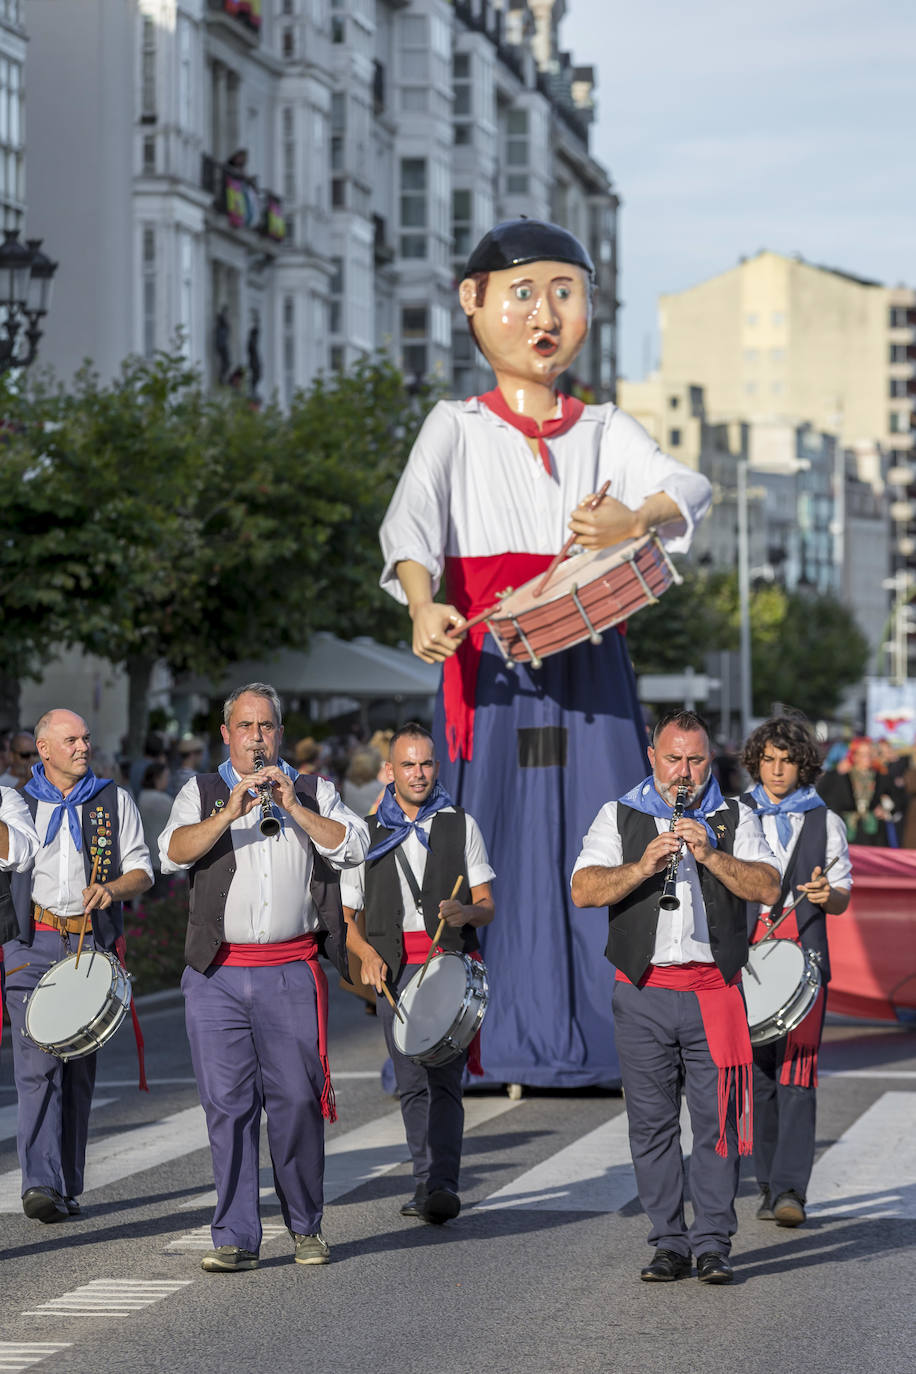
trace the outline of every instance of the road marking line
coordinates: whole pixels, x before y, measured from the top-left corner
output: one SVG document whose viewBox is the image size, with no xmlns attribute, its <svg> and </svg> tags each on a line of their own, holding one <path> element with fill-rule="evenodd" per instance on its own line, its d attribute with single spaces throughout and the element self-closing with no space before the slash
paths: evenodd
<svg viewBox="0 0 916 1374">
<path fill-rule="evenodd" d="M 66 1316 L 109 1317 L 126 1316 L 175 1293 L 193 1281 L 184 1279 L 166 1280 L 135 1280 L 102 1279 L 91 1282 L 33 1309 L 22 1311 L 22 1316 Z"/>
<path fill-rule="evenodd" d="M 336 1201 L 363 1184 L 390 1172 L 409 1160 L 402 1118 L 399 1109 L 338 1136 L 332 1132 L 327 1136 L 324 1187 L 324 1204 Z M 522 1104 L 502 1097 L 492 1098 L 465 1097 L 465 1134 Z M 262 1206 L 280 1206 L 274 1190 L 272 1169 L 268 1167 L 260 1171 L 260 1197 Z M 181 1204 L 180 1211 L 215 1206 L 217 1198 L 214 1190 Z"/>
<path fill-rule="evenodd" d="M 0 1108 L 0 1141 L 16 1137 L 18 1126 L 18 1104 L 12 1105 Z M 101 1108 L 108 1105 L 117 1100 L 116 1098 L 107 1098 L 103 1097 L 93 1101 L 93 1108 Z"/>
<path fill-rule="evenodd" d="M 0 1370 L 7 1374 L 16 1374 L 71 1346 L 72 1342 L 0 1342 Z"/>
<path fill-rule="evenodd" d="M 916 1152 L 912 1147 L 916 1131 L 916 1096 L 908 1092 L 887 1092 L 868 1107 L 815 1164 L 808 1191 L 807 1210 L 815 1216 L 842 1216 L 866 1219 L 916 1219 Z"/>
<path fill-rule="evenodd" d="M 494 1210 L 508 1208 L 527 1210 L 606 1212 L 618 1211 L 638 1195 L 630 1153 L 626 1112 L 622 1111 L 592 1131 L 582 1136 L 476 1204 L 474 1210 Z M 681 1143 L 684 1156 L 689 1154 L 692 1144 L 689 1115 L 684 1101 L 681 1112 Z"/>
<path fill-rule="evenodd" d="M 916 1070 L 879 1070 L 875 1069 L 859 1070 L 824 1070 L 818 1069 L 818 1078 L 847 1078 L 903 1080 L 911 1080 L 916 1079 Z"/>
<path fill-rule="evenodd" d="M 210 1250 L 214 1245 L 209 1224 L 194 1229 L 169 1242 L 164 1252 L 165 1254 L 199 1250 Z M 289 1232 L 283 1221 L 262 1220 L 262 1245 L 282 1237 L 289 1241 Z"/>
<path fill-rule="evenodd" d="M 147 1169 L 209 1146 L 203 1111 L 199 1105 L 143 1126 L 89 1141 L 86 1162 L 86 1190 L 98 1189 Z M 0 1176 L 0 1213 L 20 1211 L 21 1206 L 21 1179 L 18 1169 Z"/>
</svg>

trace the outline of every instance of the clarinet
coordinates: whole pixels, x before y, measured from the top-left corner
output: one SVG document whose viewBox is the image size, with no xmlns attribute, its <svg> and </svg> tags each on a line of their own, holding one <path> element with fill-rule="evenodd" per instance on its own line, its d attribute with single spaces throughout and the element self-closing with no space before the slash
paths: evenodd
<svg viewBox="0 0 916 1374">
<path fill-rule="evenodd" d="M 267 838 L 271 838 L 277 835 L 282 827 L 278 818 L 273 814 L 272 791 L 270 784 L 266 782 L 256 785 L 260 800 L 261 816 L 259 827 L 260 833 Z M 254 754 L 254 770 L 259 772 L 264 766 L 264 757 L 262 751 Z"/>
<path fill-rule="evenodd" d="M 676 850 L 672 853 L 667 864 L 662 892 L 659 905 L 661 910 L 670 911 L 677 910 L 681 904 L 676 894 L 676 878 L 683 841 Z M 690 790 L 690 783 L 683 782 L 678 785 L 669 831 L 673 831 L 677 822 L 682 816 L 685 808 L 687 796 Z"/>
</svg>

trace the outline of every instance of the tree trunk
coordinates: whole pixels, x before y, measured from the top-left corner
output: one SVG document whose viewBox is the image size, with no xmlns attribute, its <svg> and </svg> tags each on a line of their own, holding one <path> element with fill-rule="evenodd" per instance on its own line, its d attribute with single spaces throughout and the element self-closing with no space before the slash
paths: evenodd
<svg viewBox="0 0 916 1374">
<path fill-rule="evenodd" d="M 6 729 L 14 730 L 23 724 L 20 718 L 21 701 L 20 682 L 18 678 L 9 676 L 0 669 L 0 732 Z"/>
<path fill-rule="evenodd" d="M 142 756 L 147 730 L 149 710 L 149 688 L 155 659 L 139 655 L 128 658 L 125 666 L 128 676 L 129 693 L 128 698 L 128 727 L 126 745 L 128 757 L 133 760 Z"/>
</svg>

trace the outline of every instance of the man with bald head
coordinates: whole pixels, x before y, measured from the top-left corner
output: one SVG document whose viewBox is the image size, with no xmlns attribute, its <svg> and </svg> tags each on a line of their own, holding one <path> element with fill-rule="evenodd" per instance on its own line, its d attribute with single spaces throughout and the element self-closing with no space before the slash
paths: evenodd
<svg viewBox="0 0 916 1374">
<path fill-rule="evenodd" d="M 11 886 L 19 934 L 4 946 L 5 964 L 16 970 L 7 981 L 18 1105 L 18 1150 L 22 1176 L 22 1197 L 25 1216 L 50 1224 L 78 1214 L 96 1062 L 95 1053 L 64 1062 L 38 1047 L 24 1032 L 28 997 L 47 969 L 76 950 L 85 921 L 84 952 L 97 948 L 123 955 L 122 903 L 149 889 L 154 878 L 139 814 L 131 796 L 109 779 L 99 778 L 92 772 L 90 731 L 84 719 L 67 709 L 54 709 L 43 715 L 34 732 L 39 759 L 22 793 L 41 846 L 29 873 L 15 877 Z"/>
</svg>

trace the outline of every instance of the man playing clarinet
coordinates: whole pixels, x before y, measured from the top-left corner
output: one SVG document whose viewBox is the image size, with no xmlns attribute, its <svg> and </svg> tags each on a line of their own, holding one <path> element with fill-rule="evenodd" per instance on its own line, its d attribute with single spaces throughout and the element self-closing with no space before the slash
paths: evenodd
<svg viewBox="0 0 916 1374">
<path fill-rule="evenodd" d="M 817 748 L 804 722 L 787 715 L 765 721 L 748 737 L 741 760 L 755 785 L 741 800 L 759 813 L 765 835 L 784 872 L 780 894 L 769 914 L 762 912 L 752 938 L 759 941 L 795 894 L 800 900 L 792 913 L 780 924 L 774 938 L 795 939 L 819 966 L 823 981 L 818 997 L 800 1024 L 778 1040 L 754 1047 L 754 1165 L 761 1195 L 756 1217 L 792 1228 L 805 1222 L 806 1191 L 814 1161 L 817 1067 L 830 969 L 825 915 L 843 913 L 848 905 L 852 877 L 844 820 L 828 808 L 813 786 L 821 770 Z"/>
<path fill-rule="evenodd" d="M 632 1155 L 640 1200 L 651 1222 L 649 1241 L 657 1249 L 639 1275 L 645 1282 L 670 1282 L 691 1274 L 691 1253 L 697 1256 L 697 1279 L 710 1284 L 731 1283 L 730 1245 L 737 1223 L 734 1205 L 739 1175 L 739 1155 L 751 1153 L 749 1106 L 752 1055 L 745 1009 L 739 985 L 748 951 L 746 901 L 774 901 L 779 889 L 779 870 L 752 809 L 734 800 L 725 801 L 711 772 L 711 752 L 706 722 L 684 709 L 661 718 L 648 753 L 653 773 L 619 800 L 605 804 L 590 828 L 572 874 L 571 891 L 576 906 L 607 906 L 609 918 L 607 957 L 617 970 L 613 1001 Z M 694 1214 L 688 1228 L 684 1212 L 684 1175 L 679 1121 L 682 1091 L 686 1093 L 693 1135 L 689 1188 Z"/>
</svg>

